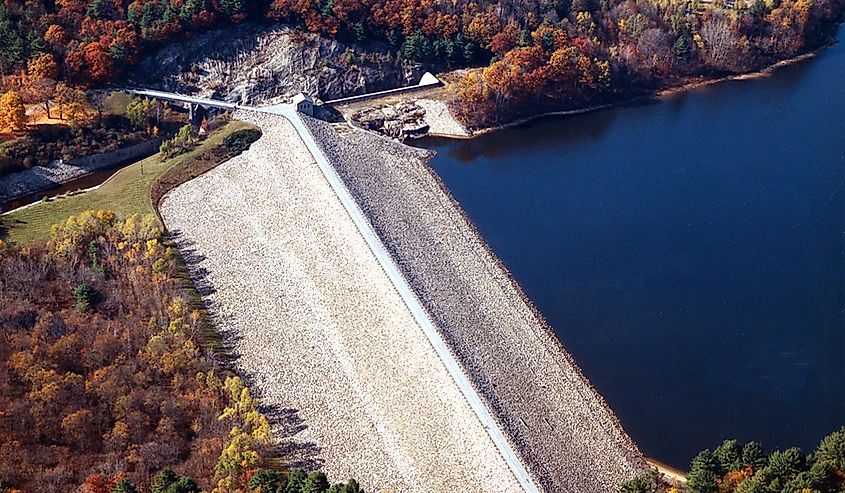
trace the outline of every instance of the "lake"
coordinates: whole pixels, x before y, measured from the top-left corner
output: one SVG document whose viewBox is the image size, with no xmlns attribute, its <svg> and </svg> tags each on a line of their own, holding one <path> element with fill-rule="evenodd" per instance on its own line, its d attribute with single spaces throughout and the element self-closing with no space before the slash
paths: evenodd
<svg viewBox="0 0 845 493">
<path fill-rule="evenodd" d="M 809 452 L 822 437 L 845 424 L 845 124 L 845 47 L 837 44 L 813 59 L 778 70 L 769 78 L 727 82 L 682 94 L 578 116 L 548 118 L 466 141 L 427 139 L 417 144 L 437 151 L 432 166 L 527 293 L 647 455 L 684 469 L 698 450 L 715 447 L 725 438 L 760 441 L 766 448 L 800 446 Z"/>
</svg>

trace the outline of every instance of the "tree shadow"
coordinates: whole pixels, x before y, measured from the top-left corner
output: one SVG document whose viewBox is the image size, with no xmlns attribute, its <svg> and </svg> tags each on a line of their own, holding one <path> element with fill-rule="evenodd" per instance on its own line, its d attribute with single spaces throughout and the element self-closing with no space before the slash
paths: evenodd
<svg viewBox="0 0 845 493">
<path fill-rule="evenodd" d="M 198 252 L 195 248 L 195 242 L 184 237 L 184 234 L 179 230 L 169 231 L 169 238 L 177 248 L 183 263 L 187 269 L 197 291 L 204 299 L 208 296 L 216 293 L 216 289 L 208 278 L 209 271 L 201 265 L 207 257 Z"/>
<path fill-rule="evenodd" d="M 298 468 L 308 471 L 321 469 L 325 462 L 321 455 L 322 449 L 315 443 L 308 441 L 299 441 L 295 436 L 309 427 L 301 417 L 298 410 L 275 405 L 261 405 L 258 410 L 269 420 L 274 434 L 278 441 L 274 448 L 275 456 L 279 458 L 279 464 L 285 469 L 289 470 Z"/>
<path fill-rule="evenodd" d="M 176 248 L 185 268 L 185 273 L 200 296 L 199 301 L 211 318 L 215 330 L 219 336 L 222 350 L 215 352 L 215 359 L 224 368 L 238 373 L 246 385 L 254 391 L 260 403 L 265 396 L 260 394 L 253 375 L 235 367 L 240 355 L 236 352 L 237 343 L 243 337 L 234 330 L 225 327 L 233 327 L 214 308 L 215 303 L 208 297 L 217 292 L 209 277 L 209 270 L 202 266 L 207 257 L 198 252 L 195 242 L 187 238 L 181 230 L 175 229 L 168 232 L 168 239 Z M 299 440 L 295 437 L 308 427 L 297 410 L 276 404 L 262 404 L 257 408 L 268 420 L 277 443 L 273 448 L 273 456 L 278 457 L 275 461 L 279 467 L 288 470 L 299 468 L 309 471 L 323 468 L 325 460 L 321 458 L 321 448 L 313 442 Z"/>
<path fill-rule="evenodd" d="M 216 360 L 224 367 L 232 369 L 239 356 L 233 351 L 241 337 L 234 331 L 225 329 L 231 327 L 216 309 L 216 303 L 209 297 L 218 292 L 209 277 L 209 270 L 201 264 L 207 257 L 197 251 L 195 242 L 187 238 L 181 230 L 175 229 L 168 231 L 168 240 L 175 247 L 184 269 L 182 274 L 185 284 L 198 294 L 195 298 L 196 308 L 200 308 L 210 317 L 216 337 L 211 337 L 220 344 L 214 351 Z"/>
<path fill-rule="evenodd" d="M 326 461 L 320 456 L 321 450 L 319 446 L 312 442 L 286 442 L 279 445 L 273 450 L 279 458 L 279 463 L 285 470 L 300 469 L 310 471 L 322 469 Z"/>
</svg>

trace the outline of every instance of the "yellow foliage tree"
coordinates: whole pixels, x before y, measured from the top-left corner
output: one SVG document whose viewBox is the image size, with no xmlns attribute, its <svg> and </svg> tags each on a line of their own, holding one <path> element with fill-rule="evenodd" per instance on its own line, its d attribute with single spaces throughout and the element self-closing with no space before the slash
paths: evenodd
<svg viewBox="0 0 845 493">
<path fill-rule="evenodd" d="M 54 97 L 59 109 L 59 118 L 78 123 L 88 119 L 88 104 L 87 97 L 84 91 L 67 85 L 63 83 L 56 85 Z"/>
<path fill-rule="evenodd" d="M 243 472 L 257 468 L 260 463 L 261 458 L 255 447 L 256 443 L 251 435 L 235 425 L 231 430 L 229 443 L 222 451 L 215 470 L 221 479 L 212 493 L 224 493 L 234 490 Z"/>
<path fill-rule="evenodd" d="M 78 251 L 93 238 L 98 235 L 102 234 L 116 223 L 117 217 L 113 211 L 87 211 L 75 216 L 71 216 L 65 222 L 52 225 L 51 236 L 48 246 L 53 254 L 59 256 L 64 256 L 72 252 Z"/>
<path fill-rule="evenodd" d="M 243 473 L 260 465 L 261 457 L 259 451 L 267 446 L 270 442 L 271 435 L 269 423 L 257 408 L 258 403 L 251 395 L 249 390 L 238 376 L 227 377 L 223 385 L 218 387 L 228 402 L 227 406 L 219 417 L 220 421 L 233 421 L 229 443 L 221 454 L 216 469 L 220 480 L 214 492 L 223 493 L 234 490 Z M 214 375 L 209 374 L 209 379 Z"/>
<path fill-rule="evenodd" d="M 151 337 L 143 353 L 144 358 L 164 374 L 171 375 L 183 374 L 190 370 L 199 353 L 198 349 L 190 339 L 185 327 L 181 322 L 181 318 L 170 322 L 166 329 Z"/>
<path fill-rule="evenodd" d="M 25 127 L 27 120 L 26 111 L 23 100 L 19 93 L 13 91 L 9 91 L 0 98 L 0 127 L 9 129 L 20 130 Z"/>
</svg>

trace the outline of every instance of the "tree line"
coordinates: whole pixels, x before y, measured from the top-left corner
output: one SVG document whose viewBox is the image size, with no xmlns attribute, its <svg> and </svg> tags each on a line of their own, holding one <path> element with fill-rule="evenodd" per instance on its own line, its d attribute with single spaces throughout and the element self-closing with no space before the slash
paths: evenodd
<svg viewBox="0 0 845 493">
<path fill-rule="evenodd" d="M 647 93 L 663 87 L 682 84 L 697 77 L 736 73 L 759 69 L 776 61 L 789 58 L 818 47 L 830 40 L 843 13 L 843 2 L 838 0 L 716 0 L 705 5 L 697 1 L 647 0 L 573 0 L 561 18 L 545 17 L 537 24 L 500 23 L 493 26 L 487 47 L 493 55 L 490 65 L 466 75 L 455 83 L 456 106 L 459 118 L 472 126 L 489 126 L 540 110 L 577 108 Z"/>
<path fill-rule="evenodd" d="M 823 439 L 812 453 L 806 454 L 796 446 L 782 451 L 776 450 L 767 454 L 758 442 L 742 444 L 735 440 L 727 440 L 712 451 L 708 449 L 699 453 L 691 462 L 687 482 L 683 491 L 687 493 L 842 493 L 845 489 L 845 426 Z M 631 480 L 622 486 L 621 493 L 655 493 L 668 490 L 657 480 L 656 473 Z"/>
<path fill-rule="evenodd" d="M 147 50 L 222 25 L 252 20 L 284 21 L 308 31 L 334 37 L 361 46 L 390 51 L 402 58 L 425 62 L 436 68 L 487 66 L 466 75 L 455 86 L 456 107 L 462 120 L 473 125 L 488 125 L 552 103 L 559 107 L 575 106 L 672 83 L 694 75 L 737 72 L 753 69 L 816 47 L 828 40 L 841 16 L 844 0 L 715 0 L 705 3 L 698 0 L 273 0 L 9 0 L 0 5 L 0 68 L 6 90 L 15 90 L 30 102 L 51 100 L 58 82 L 90 86 L 115 80 Z"/>
</svg>

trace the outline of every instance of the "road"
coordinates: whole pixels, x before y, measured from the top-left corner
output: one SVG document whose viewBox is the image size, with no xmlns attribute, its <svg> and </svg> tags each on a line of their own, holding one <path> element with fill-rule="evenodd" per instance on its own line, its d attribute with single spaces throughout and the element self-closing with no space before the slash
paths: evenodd
<svg viewBox="0 0 845 493">
<path fill-rule="evenodd" d="M 241 107 L 234 103 L 179 94 L 153 90 L 137 89 L 118 89 L 121 91 L 138 96 L 160 99 L 170 101 L 197 104 L 224 109 L 237 109 Z M 251 109 L 245 106 L 244 109 Z"/>
<path fill-rule="evenodd" d="M 540 491 L 495 420 L 470 382 L 462 367 L 451 352 L 417 297 L 347 188 L 320 148 L 292 105 L 282 104 L 259 108 L 159 91 L 131 90 L 132 94 L 179 102 L 201 104 L 220 108 L 262 112 L 282 116 L 293 125 L 323 174 L 386 274 L 429 341 L 470 406 L 486 430 L 525 493 L 540 493 Z"/>
</svg>

